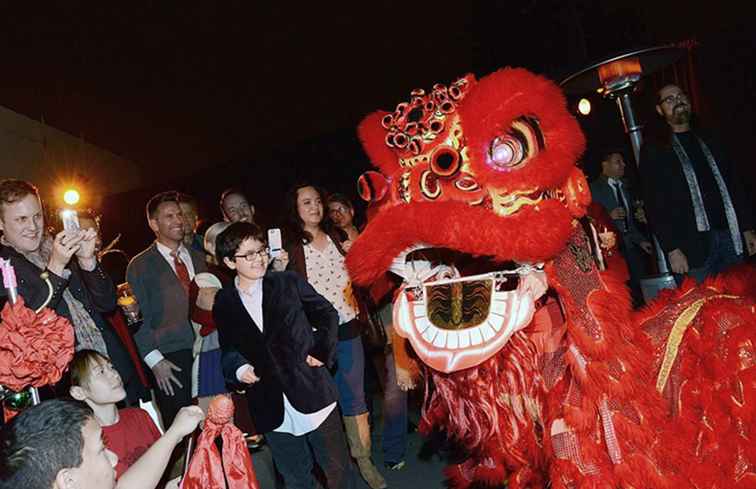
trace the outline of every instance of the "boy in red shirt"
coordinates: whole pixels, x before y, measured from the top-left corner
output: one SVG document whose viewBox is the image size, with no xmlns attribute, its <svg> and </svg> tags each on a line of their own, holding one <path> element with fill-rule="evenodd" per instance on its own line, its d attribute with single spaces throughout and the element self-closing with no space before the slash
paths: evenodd
<svg viewBox="0 0 756 489">
<path fill-rule="evenodd" d="M 108 359 L 94 350 L 82 350 L 76 353 L 70 365 L 71 379 L 70 393 L 73 398 L 84 402 L 91 407 L 97 420 L 102 427 L 102 432 L 106 447 L 117 455 L 116 477 L 120 478 L 151 446 L 161 438 L 160 432 L 146 411 L 138 408 L 127 408 L 119 410 L 115 405 L 126 397 L 121 378 Z M 203 417 L 202 410 L 195 406 L 190 406 L 181 409 L 174 422 L 163 437 L 167 437 L 174 442 L 174 446 L 195 429 Z M 145 469 L 155 472 L 160 477 L 166 469 L 167 460 L 156 460 Z"/>
</svg>

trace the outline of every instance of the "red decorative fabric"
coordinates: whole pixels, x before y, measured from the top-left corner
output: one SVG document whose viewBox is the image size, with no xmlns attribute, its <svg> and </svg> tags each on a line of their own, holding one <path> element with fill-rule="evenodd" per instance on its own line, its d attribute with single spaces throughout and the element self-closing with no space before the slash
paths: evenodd
<svg viewBox="0 0 756 489">
<path fill-rule="evenodd" d="M 197 445 L 187 472 L 184 476 L 181 485 L 181 489 L 260 489 L 242 432 L 230 422 L 234 409 L 232 400 L 227 396 L 221 395 L 215 397 L 210 405 L 203 432 L 198 438 Z M 223 441 L 222 460 L 214 441 L 220 435 Z"/>
<path fill-rule="evenodd" d="M 74 354 L 74 330 L 67 319 L 56 314 L 51 309 L 46 308 L 38 314 L 25 306 L 23 298 L 19 297 L 15 304 L 6 303 L 1 313 L 0 332 L 0 384 L 14 391 L 20 391 L 28 387 L 40 387 L 58 382 Z"/>
<path fill-rule="evenodd" d="M 132 336 L 127 325 L 122 311 L 117 310 L 107 318 L 121 340 L 129 355 L 142 385 L 148 389 L 152 387 L 144 371 L 142 364 L 142 360 L 138 353 Z"/>
</svg>

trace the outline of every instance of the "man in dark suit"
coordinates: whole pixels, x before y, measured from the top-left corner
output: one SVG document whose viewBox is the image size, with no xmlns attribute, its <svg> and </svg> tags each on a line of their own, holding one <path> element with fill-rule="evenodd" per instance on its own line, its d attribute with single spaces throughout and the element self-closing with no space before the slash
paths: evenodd
<svg viewBox="0 0 756 489">
<path fill-rule="evenodd" d="M 665 120 L 670 129 L 669 143 L 661 146 L 646 145 L 641 156 L 641 171 L 649 220 L 669 260 L 671 268 L 679 282 L 686 273 L 700 281 L 742 261 L 746 253 L 753 255 L 756 251 L 753 209 L 733 161 L 727 156 L 722 144 L 710 135 L 691 126 L 692 113 L 690 102 L 686 94 L 676 85 L 667 85 L 660 90 L 656 110 Z"/>
<path fill-rule="evenodd" d="M 191 404 L 191 392 L 192 348 L 194 340 L 194 332 L 190 319 L 189 286 L 196 273 L 207 271 L 204 255 L 191 249 L 187 249 L 183 243 L 184 227 L 183 217 L 176 192 L 165 192 L 152 197 L 146 207 L 148 223 L 156 236 L 156 241 L 144 251 L 132 259 L 127 269 L 127 279 L 138 301 L 143 317 L 142 325 L 134 336 L 141 355 L 154 374 L 157 401 L 165 426 L 169 426 L 180 408 Z"/>
<path fill-rule="evenodd" d="M 216 258 L 237 273 L 234 286 L 221 289 L 216 296 L 213 311 L 223 355 L 224 374 L 229 382 L 246 387 L 250 414 L 258 432 L 265 434 L 277 467 L 283 476 L 287 488 L 313 487 L 312 472 L 313 456 L 327 478 L 329 489 L 354 488 L 355 479 L 337 406 L 338 394 L 335 383 L 328 370 L 334 361 L 339 319 L 335 308 L 298 275 L 292 272 L 271 272 L 266 274 L 270 258 L 262 231 L 256 224 L 236 222 L 218 236 L 216 243 Z"/>
<path fill-rule="evenodd" d="M 608 150 L 603 155 L 601 166 L 602 174 L 590 184 L 592 199 L 603 207 L 612 219 L 621 236 L 619 247 L 626 261 L 630 275 L 630 285 L 633 295 L 634 303 L 642 304 L 642 296 L 640 286 L 640 279 L 646 272 L 644 253 L 650 254 L 653 249 L 648 237 L 640 229 L 638 223 L 645 223 L 645 217 L 643 209 L 634 205 L 635 197 L 628 182 L 624 177 L 626 165 L 622 153 L 616 150 Z"/>
</svg>

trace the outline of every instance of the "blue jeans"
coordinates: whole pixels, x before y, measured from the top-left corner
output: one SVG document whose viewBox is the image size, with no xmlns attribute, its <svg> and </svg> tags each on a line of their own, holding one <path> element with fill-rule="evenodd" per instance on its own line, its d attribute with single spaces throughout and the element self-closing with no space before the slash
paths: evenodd
<svg viewBox="0 0 756 489">
<path fill-rule="evenodd" d="M 338 341 L 336 355 L 337 369 L 334 376 L 339 394 L 339 404 L 343 416 L 356 416 L 367 412 L 364 385 L 365 359 L 361 336 L 351 339 Z"/>
<path fill-rule="evenodd" d="M 701 283 L 705 278 L 716 275 L 723 272 L 729 268 L 744 261 L 744 254 L 737 254 L 729 230 L 713 230 L 707 233 L 707 239 L 709 243 L 709 253 L 703 265 L 689 270 L 688 274 L 695 279 L 697 283 Z M 683 275 L 675 274 L 675 278 L 679 285 L 684 277 Z"/>
<path fill-rule="evenodd" d="M 395 464 L 405 459 L 407 443 L 408 415 L 407 404 L 407 392 L 400 389 L 397 383 L 393 353 L 390 349 L 385 356 L 385 362 L 386 374 L 384 390 L 383 415 L 383 446 L 384 462 L 391 464 Z"/>
</svg>

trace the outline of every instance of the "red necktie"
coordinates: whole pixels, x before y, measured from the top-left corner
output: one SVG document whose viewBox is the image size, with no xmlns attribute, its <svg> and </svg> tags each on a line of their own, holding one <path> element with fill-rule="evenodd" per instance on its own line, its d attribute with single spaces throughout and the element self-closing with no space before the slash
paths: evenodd
<svg viewBox="0 0 756 489">
<path fill-rule="evenodd" d="M 175 271 L 179 281 L 187 294 L 188 295 L 191 281 L 187 267 L 178 255 L 178 250 L 170 252 L 174 259 Z"/>
</svg>

